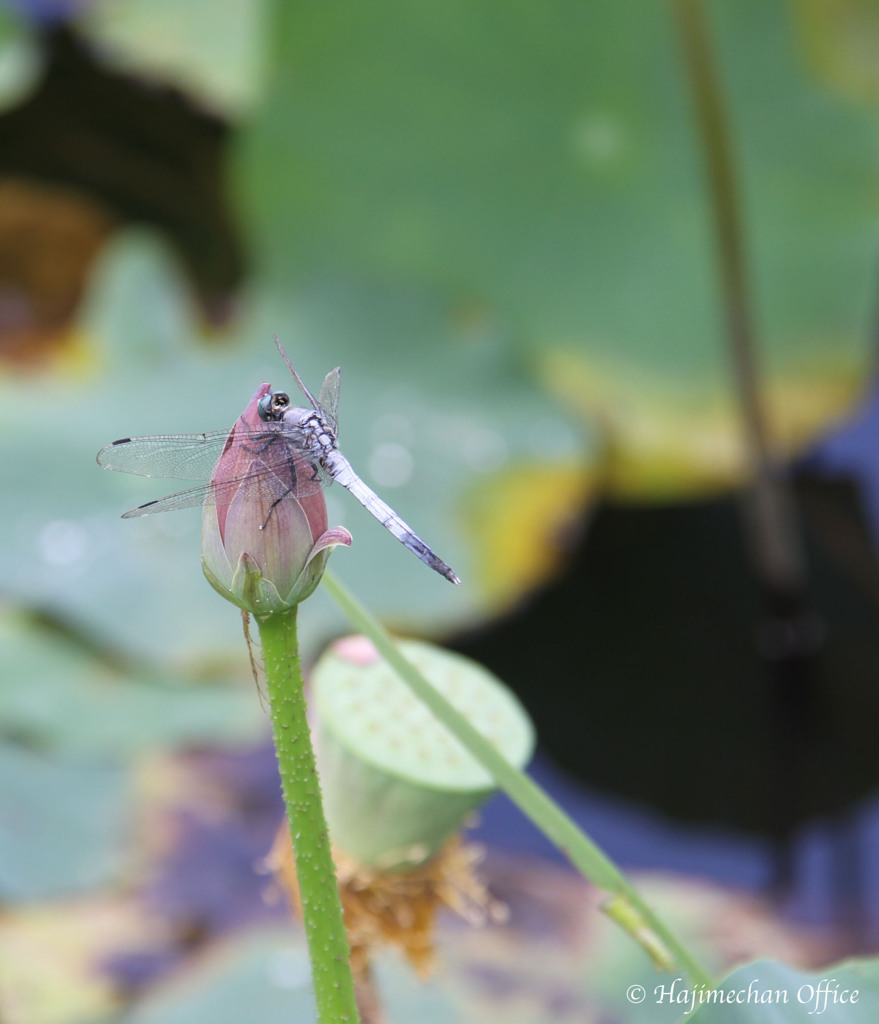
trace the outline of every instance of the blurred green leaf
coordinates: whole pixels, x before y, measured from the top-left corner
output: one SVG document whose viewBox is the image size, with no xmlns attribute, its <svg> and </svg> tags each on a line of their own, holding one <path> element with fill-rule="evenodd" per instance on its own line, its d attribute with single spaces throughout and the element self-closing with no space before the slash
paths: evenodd
<svg viewBox="0 0 879 1024">
<path fill-rule="evenodd" d="M 10 6 L 5 4 L 0 7 L 0 110 L 5 109 L 21 101 L 35 83 L 41 69 L 41 61 L 38 50 L 31 35 L 27 30 L 20 16 Z"/>
<path fill-rule="evenodd" d="M 872 1024 L 879 1015 L 879 959 L 850 961 L 828 966 L 818 971 L 806 972 L 784 964 L 762 961 L 740 967 L 717 984 L 721 990 L 747 993 L 752 981 L 756 990 L 770 998 L 780 994 L 782 999 L 775 998 L 763 1005 L 743 1002 L 698 1006 L 686 1019 L 702 1024 L 762 1024 L 770 1021 L 774 1024 L 795 1024 L 818 1019 L 829 1024 Z M 829 990 L 824 996 L 820 988 L 822 981 Z M 844 991 L 846 1003 L 838 1001 Z"/>
<path fill-rule="evenodd" d="M 231 423 L 259 382 L 285 379 L 269 338 L 277 330 L 306 380 L 317 383 L 332 365 L 344 366 L 340 445 L 358 471 L 454 566 L 468 586 L 455 592 L 433 580 L 344 494 L 329 491 L 331 522 L 351 528 L 355 544 L 333 561 L 382 616 L 411 627 L 469 622 L 482 607 L 481 577 L 498 601 L 500 586 L 525 587 L 547 548 L 544 509 L 576 464 L 629 495 L 724 487 L 741 466 L 738 432 L 716 312 L 712 254 L 690 107 L 665 6 L 623 3 L 587 9 L 568 1 L 543 12 L 528 4 L 447 5 L 431 10 L 388 0 L 364 6 L 345 0 L 331 7 L 310 1 L 268 8 L 266 102 L 242 125 L 232 186 L 251 244 L 254 270 L 239 328 L 226 349 L 198 349 L 194 314 L 166 247 L 151 234 L 131 231 L 105 249 L 81 324 L 91 359 L 77 377 L 42 384 L 39 408 L 63 409 L 65 422 L 35 413 L 34 393 L 13 381 L 3 384 L 2 451 L 14 483 L 0 497 L 4 589 L 15 597 L 67 611 L 129 652 L 191 663 L 221 651 L 240 656 L 239 638 L 200 576 L 196 512 L 121 523 L 123 509 L 173 490 L 173 483 L 112 478 L 92 465 L 97 448 L 120 435 L 212 429 Z M 746 215 L 776 434 L 793 447 L 847 404 L 865 367 L 862 329 L 872 284 L 878 112 L 842 105 L 804 71 L 785 6 L 748 0 L 711 11 L 742 164 Z M 500 544 L 489 495 L 537 462 L 546 465 L 544 501 L 509 503 Z M 112 15 L 150 38 L 161 42 L 163 5 L 117 4 Z M 307 651 L 340 623 L 319 594 L 302 611 Z M 595 467 L 603 450 L 613 453 L 615 472 Z M 558 501 L 582 502 L 582 490 L 566 486 Z M 64 553 L 55 542 L 65 528 L 73 539 Z M 17 428 L 27 420 L 30 443 L 20 445 Z"/>
<path fill-rule="evenodd" d="M 198 510 L 125 521 L 118 517 L 130 507 L 180 488 L 178 483 L 104 472 L 94 463 L 98 448 L 121 436 L 230 427 L 261 380 L 284 386 L 289 378 L 270 337 L 278 330 L 304 379 L 315 387 L 333 365 L 342 364 L 341 447 L 358 471 L 464 576 L 469 566 L 456 507 L 461 486 L 506 462 L 514 447 L 537 456 L 551 445 L 570 462 L 583 447 L 577 431 L 505 359 L 491 328 L 471 336 L 462 327 L 459 364 L 451 364 L 441 346 L 448 310 L 425 294 L 318 282 L 293 298 L 267 293 L 232 344 L 208 349 L 197 345 L 184 290 L 166 250 L 146 231 L 128 231 L 109 246 L 99 266 L 82 327 L 92 340 L 91 365 L 41 381 L 36 392 L 14 378 L 0 379 L 0 447 L 9 485 L 0 492 L 0 588 L 28 604 L 53 608 L 135 656 L 196 670 L 200 662 L 228 655 L 240 664 L 245 652 L 235 612 L 219 602 L 201 574 Z M 327 492 L 330 525 L 346 525 L 354 534 L 353 548 L 334 554 L 333 562 L 362 594 L 372 593 L 376 610 L 403 623 L 460 621 L 478 607 L 480 596 L 471 571 L 468 588 L 452 588 L 423 568 L 340 487 Z M 318 640 L 341 628 L 341 618 L 319 592 L 302 607 L 302 630 L 307 654 L 314 654 Z M 400 344 L 416 335 L 430 343 L 416 353 L 420 371 L 405 360 L 390 366 L 369 354 L 389 338 Z M 41 408 L 63 410 L 63 430 L 55 416 L 33 415 L 37 396 Z M 485 377 L 495 379 L 498 388 L 484 394 Z M 28 422 L 28 441 L 22 445 L 19 426 Z M 514 406 L 520 414 L 499 425 Z"/>
<path fill-rule="evenodd" d="M 183 5 L 170 0 L 126 0 L 109 4 L 94 4 L 86 9 L 82 25 L 114 62 L 134 73 L 182 88 L 197 98 L 201 105 L 230 116 L 241 115 L 259 98 L 262 85 L 266 52 L 264 0 L 191 0 Z"/>
<path fill-rule="evenodd" d="M 59 754 L 87 754 L 127 761 L 149 750 L 184 745 L 255 741 L 266 726 L 253 686 L 186 684 L 177 679 L 158 679 L 141 671 L 127 672 L 42 629 L 30 626 L 19 615 L 0 614 L 0 660 L 5 668 L 0 680 L 0 731 Z"/>
<path fill-rule="evenodd" d="M 644 439 L 666 460 L 705 419 L 721 421 L 719 452 L 739 445 L 736 413 L 716 307 L 712 244 L 689 103 L 666 5 L 560 3 L 547 12 L 528 3 L 448 4 L 428 10 L 396 0 L 373 4 L 275 4 L 274 63 L 268 101 L 244 139 L 241 179 L 262 254 L 262 265 L 271 283 L 354 280 L 393 290 L 421 289 L 449 311 L 445 336 L 397 335 L 376 345 L 363 316 L 361 345 L 385 367 L 405 359 L 417 381 L 424 347 L 438 345 L 447 366 L 457 363 L 455 310 L 476 309 L 504 340 L 500 362 L 514 372 L 547 366 L 547 384 L 569 401 L 571 384 L 583 383 L 579 412 L 593 419 L 609 407 L 621 457 L 637 455 L 648 480 L 627 478 L 627 490 L 654 490 Z M 722 78 L 727 82 L 745 186 L 745 217 L 776 430 L 782 443 L 798 445 L 846 406 L 864 367 L 863 313 L 869 300 L 875 235 L 874 168 L 879 149 L 876 113 L 842 108 L 802 73 L 785 5 L 751 1 L 719 8 L 715 24 Z M 710 454 L 672 484 L 679 491 L 699 486 L 718 449 Z M 557 379 L 558 356 L 582 370 L 573 380 Z M 740 459 L 726 457 L 727 483 L 741 472 Z M 496 382 L 483 376 L 484 392 Z"/>
<path fill-rule="evenodd" d="M 232 941 L 212 953 L 207 959 L 167 985 L 159 986 L 130 1012 L 119 1018 L 125 1024 L 233 1024 L 252 1018 L 257 1007 L 260 1024 L 288 1024 L 292 1021 L 308 1024 L 316 1019 L 310 979 L 310 967 L 304 944 L 296 934 L 275 932 L 259 934 Z"/>
<path fill-rule="evenodd" d="M 168 984 L 159 986 L 133 1010 L 121 1018 L 123 1024 L 235 1024 L 253 1017 L 254 1007 L 258 1007 L 260 1024 L 290 1024 L 307 1024 L 315 1019 L 309 963 L 301 935 L 291 929 L 259 932 L 234 940 L 215 950 L 201 963 Z M 381 964 L 378 981 L 390 1020 L 417 1021 L 427 1024 L 449 1024 L 463 1019 L 440 986 L 418 982 L 405 967 Z"/>
<path fill-rule="evenodd" d="M 803 48 L 815 72 L 831 86 L 847 96 L 871 103 L 879 101 L 879 63 L 879 5 L 873 0 L 795 0 L 793 6 L 798 18 Z"/>
<path fill-rule="evenodd" d="M 130 779 L 127 770 L 119 764 L 37 754 L 13 744 L 0 742 L 0 894 L 4 900 L 34 900 L 85 890 L 109 882 L 120 869 L 126 826 L 130 824 Z"/>
</svg>

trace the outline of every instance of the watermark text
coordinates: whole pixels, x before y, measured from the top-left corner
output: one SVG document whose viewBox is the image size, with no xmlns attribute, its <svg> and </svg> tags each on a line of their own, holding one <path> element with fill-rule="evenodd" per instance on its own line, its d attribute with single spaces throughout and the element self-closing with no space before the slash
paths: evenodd
<svg viewBox="0 0 879 1024">
<path fill-rule="evenodd" d="M 652 990 L 653 1002 L 675 1004 L 687 1015 L 703 1004 L 745 1004 L 768 1005 L 798 1004 L 806 1008 L 809 1015 L 821 1016 L 830 1006 L 849 1005 L 859 1003 L 859 989 L 843 988 L 835 978 L 824 978 L 815 984 L 805 983 L 793 990 L 766 987 L 757 980 L 753 980 L 744 988 L 698 986 L 693 988 L 688 987 L 682 978 L 677 978 L 667 984 L 659 984 Z M 630 1003 L 639 1004 L 649 1000 L 649 993 L 644 986 L 636 984 L 629 987 L 626 994 Z"/>
</svg>

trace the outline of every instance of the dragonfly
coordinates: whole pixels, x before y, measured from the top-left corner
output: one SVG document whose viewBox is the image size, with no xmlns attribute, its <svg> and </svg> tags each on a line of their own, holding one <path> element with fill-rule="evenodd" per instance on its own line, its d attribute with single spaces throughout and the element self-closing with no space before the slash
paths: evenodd
<svg viewBox="0 0 879 1024">
<path fill-rule="evenodd" d="M 246 445 L 249 454 L 258 454 L 247 478 L 206 483 L 145 503 L 123 514 L 124 519 L 201 505 L 227 505 L 240 490 L 250 499 L 268 502 L 271 510 L 277 502 L 277 477 L 290 481 L 289 494 L 301 499 L 336 481 L 344 487 L 395 537 L 420 560 L 455 585 L 461 581 L 451 568 L 418 536 L 406 522 L 359 477 L 338 447 L 338 409 L 342 371 L 338 366 L 327 374 L 316 399 L 295 369 L 276 335 L 276 344 L 307 405 L 295 406 L 286 391 L 269 391 L 258 402 L 260 425 L 243 430 L 241 419 L 232 432 L 227 429 L 195 434 L 160 435 L 122 438 L 102 448 L 96 460 L 105 469 L 150 477 L 192 480 L 208 479 L 228 444 Z"/>
</svg>

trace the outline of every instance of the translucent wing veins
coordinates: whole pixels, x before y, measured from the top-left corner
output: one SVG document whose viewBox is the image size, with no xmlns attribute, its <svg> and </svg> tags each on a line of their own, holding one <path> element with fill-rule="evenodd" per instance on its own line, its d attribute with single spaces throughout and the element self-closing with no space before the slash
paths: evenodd
<svg viewBox="0 0 879 1024">
<path fill-rule="evenodd" d="M 335 432 L 338 424 L 338 407 L 341 377 L 341 367 L 336 367 L 326 375 L 321 388 L 319 398 L 315 398 L 292 364 L 277 335 L 273 335 L 276 345 L 297 385 L 312 409 L 319 413 Z"/>
<path fill-rule="evenodd" d="M 107 469 L 141 476 L 199 480 L 209 476 L 230 435 L 229 428 L 200 434 L 159 435 L 119 439 L 104 447 L 97 455 L 98 464 Z"/>
<path fill-rule="evenodd" d="M 318 400 L 320 408 L 316 411 L 321 412 L 335 433 L 338 428 L 338 407 L 340 394 L 341 376 L 341 367 L 336 367 L 327 374 L 322 384 Z"/>
</svg>

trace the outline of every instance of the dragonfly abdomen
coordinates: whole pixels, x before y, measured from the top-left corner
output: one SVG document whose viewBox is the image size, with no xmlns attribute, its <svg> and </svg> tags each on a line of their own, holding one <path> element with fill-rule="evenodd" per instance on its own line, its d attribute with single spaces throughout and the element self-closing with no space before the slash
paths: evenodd
<svg viewBox="0 0 879 1024">
<path fill-rule="evenodd" d="M 343 486 L 406 547 L 428 566 L 453 583 L 458 584 L 460 580 L 450 567 L 404 522 L 400 516 L 357 476 L 347 459 L 337 449 L 327 454 L 325 462 L 328 473 Z"/>
</svg>

